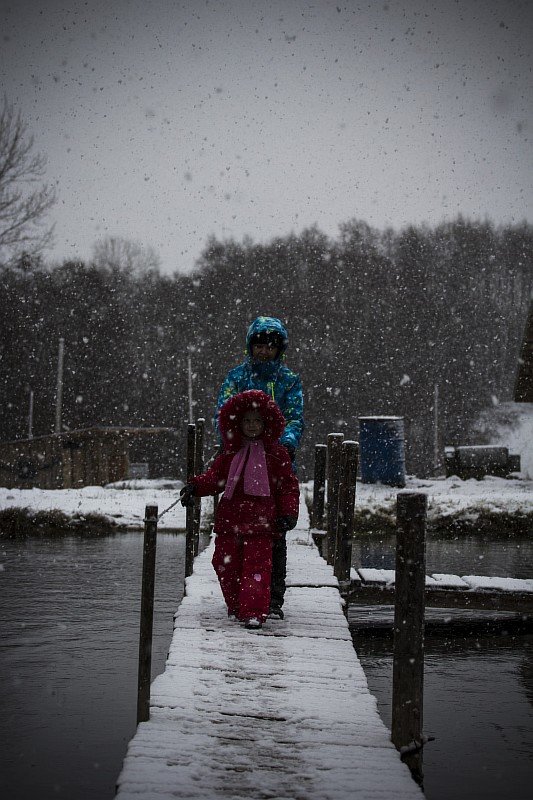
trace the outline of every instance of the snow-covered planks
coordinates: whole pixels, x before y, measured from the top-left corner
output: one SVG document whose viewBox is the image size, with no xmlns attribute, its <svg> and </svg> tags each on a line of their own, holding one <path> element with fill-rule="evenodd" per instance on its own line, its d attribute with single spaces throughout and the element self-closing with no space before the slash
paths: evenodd
<svg viewBox="0 0 533 800">
<path fill-rule="evenodd" d="M 212 545 L 196 561 L 193 575 L 188 579 L 187 593 L 175 617 L 175 628 L 165 670 L 152 684 L 150 722 L 141 723 L 131 743 L 118 782 L 118 797 L 148 800 L 171 798 L 213 800 L 217 798 L 319 800 L 411 798 L 423 796 L 389 740 L 389 733 L 382 723 L 353 647 L 333 572 L 320 557 L 307 532 L 307 511 L 302 503 L 299 527 L 289 535 L 286 620 L 269 620 L 261 632 L 250 632 L 228 619 L 216 577 L 211 566 Z"/>
<path fill-rule="evenodd" d="M 430 588 L 471 590 L 475 591 L 484 590 L 491 591 L 523 593 L 533 593 L 533 579 L 524 579 L 467 575 L 462 577 L 452 574 L 434 573 L 430 575 L 426 575 L 425 580 L 426 586 Z M 356 570 L 352 567 L 350 579 L 356 582 L 358 587 L 365 585 L 378 585 L 393 586 L 395 581 L 395 569 L 360 568 Z"/>
<path fill-rule="evenodd" d="M 427 608 L 441 608 L 473 610 L 506 611 L 526 616 L 533 614 L 533 579 L 527 579 L 475 576 L 461 576 L 439 573 L 425 576 L 425 604 Z M 395 570 L 360 568 L 356 570 L 352 567 L 350 590 L 347 599 L 349 605 L 395 605 Z"/>
</svg>

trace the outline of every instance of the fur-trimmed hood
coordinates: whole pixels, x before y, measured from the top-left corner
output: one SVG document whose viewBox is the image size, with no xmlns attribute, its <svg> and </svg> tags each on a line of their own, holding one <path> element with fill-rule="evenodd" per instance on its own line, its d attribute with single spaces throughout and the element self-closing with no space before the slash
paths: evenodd
<svg viewBox="0 0 533 800">
<path fill-rule="evenodd" d="M 248 390 L 233 396 L 225 402 L 220 411 L 219 422 L 219 429 L 225 445 L 229 450 L 237 450 L 244 444 L 244 438 L 240 429 L 240 423 L 244 414 L 251 409 L 256 410 L 261 414 L 265 424 L 265 428 L 261 438 L 265 445 L 271 445 L 278 441 L 284 430 L 285 420 L 276 403 L 261 390 Z"/>
</svg>

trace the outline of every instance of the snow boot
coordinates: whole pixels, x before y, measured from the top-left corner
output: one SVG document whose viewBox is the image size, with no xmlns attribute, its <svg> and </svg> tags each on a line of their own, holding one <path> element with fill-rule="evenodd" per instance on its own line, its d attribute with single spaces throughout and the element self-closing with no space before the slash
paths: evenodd
<svg viewBox="0 0 533 800">
<path fill-rule="evenodd" d="M 244 627 L 247 629 L 261 629 L 263 624 L 261 620 L 257 617 L 253 617 L 245 621 L 245 623 Z"/>
</svg>

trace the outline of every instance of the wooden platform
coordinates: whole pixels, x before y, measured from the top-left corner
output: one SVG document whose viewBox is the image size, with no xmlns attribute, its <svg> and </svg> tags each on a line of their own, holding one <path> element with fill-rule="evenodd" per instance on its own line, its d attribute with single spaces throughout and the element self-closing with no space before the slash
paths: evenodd
<svg viewBox="0 0 533 800">
<path fill-rule="evenodd" d="M 533 580 L 474 576 L 445 575 L 439 573 L 426 576 L 425 597 L 425 607 L 492 611 L 499 612 L 506 611 L 529 615 L 533 614 Z M 348 604 L 365 605 L 394 605 L 395 599 L 394 579 L 395 575 L 394 570 L 363 568 L 356 570 L 352 568 L 350 589 L 347 598 Z"/>
<path fill-rule="evenodd" d="M 165 671 L 152 684 L 150 722 L 141 723 L 130 744 L 118 784 L 117 796 L 122 799 L 164 800 L 168 798 L 248 800 L 271 798 L 278 800 L 404 800 L 423 796 L 389 739 L 389 733 L 378 715 L 375 698 L 369 693 L 365 676 L 354 649 L 334 576 L 309 537 L 307 511 L 303 502 L 298 529 L 289 534 L 288 579 L 284 621 L 269 620 L 261 631 L 248 631 L 235 622 L 229 621 L 211 561 L 213 544 L 197 558 L 193 575 L 188 579 L 187 593 L 175 617 L 175 628 Z"/>
</svg>

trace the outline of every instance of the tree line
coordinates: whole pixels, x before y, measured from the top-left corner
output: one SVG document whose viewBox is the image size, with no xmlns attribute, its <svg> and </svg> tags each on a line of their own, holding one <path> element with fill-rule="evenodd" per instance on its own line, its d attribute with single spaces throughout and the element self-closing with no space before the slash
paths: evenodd
<svg viewBox="0 0 533 800">
<path fill-rule="evenodd" d="M 1 267 L 0 325 L 3 333 L 0 355 L 1 440 L 27 437 L 29 391 L 34 391 L 34 435 L 50 433 L 54 426 L 58 337 L 65 338 L 63 425 L 66 430 L 95 425 L 171 426 L 185 430 L 188 417 L 187 358 L 192 357 L 195 415 L 208 419 L 208 445 L 215 446 L 211 420 L 218 388 L 228 368 L 243 359 L 246 327 L 257 314 L 278 316 L 288 325 L 290 340 L 286 363 L 300 374 L 304 385 L 306 426 L 300 459 L 304 476 L 311 476 L 314 445 L 335 430 L 357 439 L 359 415 L 399 415 L 405 418 L 408 471 L 427 475 L 434 466 L 435 420 L 435 389 L 438 385 L 438 433 L 440 446 L 468 443 L 472 423 L 483 408 L 511 399 L 533 274 L 533 228 L 527 224 L 503 227 L 458 219 L 435 227 L 411 226 L 401 231 L 379 231 L 356 219 L 341 225 L 337 238 L 328 237 L 315 227 L 263 243 L 209 240 L 192 274 L 162 275 L 153 265 L 137 271 L 128 263 L 101 258 L 91 263 L 69 261 L 50 269 L 37 257 L 25 257 Z"/>
</svg>

